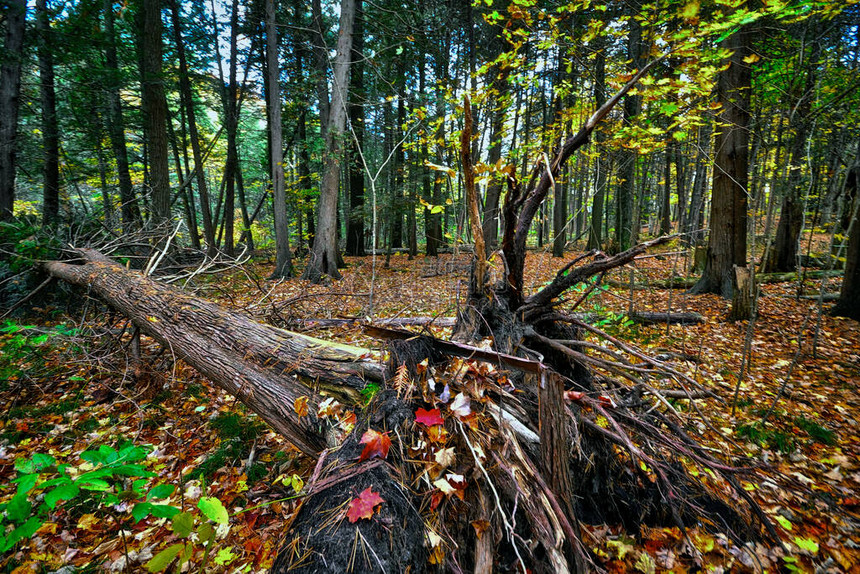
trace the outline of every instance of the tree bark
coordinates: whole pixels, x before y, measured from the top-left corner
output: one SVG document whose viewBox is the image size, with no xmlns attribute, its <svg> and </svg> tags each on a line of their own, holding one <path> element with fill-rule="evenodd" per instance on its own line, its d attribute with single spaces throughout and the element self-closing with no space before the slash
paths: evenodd
<svg viewBox="0 0 860 574">
<path fill-rule="evenodd" d="M 128 234 L 141 226 L 140 210 L 133 188 L 129 167 L 128 153 L 125 136 L 125 126 L 120 95 L 121 85 L 121 75 L 117 56 L 113 0 L 104 0 L 104 15 L 105 51 L 107 115 L 108 131 L 114 154 L 119 185 L 121 215 L 123 232 Z"/>
<path fill-rule="evenodd" d="M 315 457 L 325 446 L 315 419 L 316 408 L 323 397 L 320 392 L 350 404 L 361 400 L 360 390 L 366 385 L 365 380 L 381 381 L 383 372 L 381 364 L 365 358 L 367 350 L 327 342 L 261 324 L 143 276 L 138 272 L 128 270 L 94 250 L 80 250 L 86 263 L 79 265 L 57 262 L 47 262 L 46 268 L 51 275 L 73 284 L 83 286 L 127 317 L 145 334 L 150 336 L 215 383 L 237 397 L 305 453 Z M 302 396 L 308 399 L 308 416 L 299 416 L 293 407 Z"/>
<path fill-rule="evenodd" d="M 745 267 L 747 254 L 747 197 L 749 133 L 751 73 L 749 65 L 744 60 L 751 52 L 751 30 L 742 29 L 725 40 L 725 47 L 733 51 L 728 63 L 729 67 L 721 73 L 718 80 L 719 100 L 722 106 L 720 117 L 720 127 L 715 140 L 716 156 L 713 179 L 712 211 L 710 221 L 710 234 L 705 269 L 701 278 L 692 289 L 693 293 L 716 293 L 730 299 L 733 292 L 733 266 Z"/>
<path fill-rule="evenodd" d="M 272 278 L 288 277 L 292 276 L 292 264 L 289 240 L 289 231 L 286 208 L 285 178 L 284 173 L 280 89 L 280 71 L 277 47 L 278 45 L 275 0 L 266 0 L 266 52 L 268 83 L 267 102 L 269 130 L 271 142 L 270 149 L 270 164 L 273 193 L 276 245 L 276 261 Z"/>
<path fill-rule="evenodd" d="M 167 133 L 166 129 L 167 113 L 162 66 L 162 29 L 161 0 L 140 0 L 140 30 L 142 105 L 144 113 L 144 135 L 147 146 L 149 170 L 149 186 L 151 190 L 151 206 L 149 224 L 164 240 L 170 232 L 168 228 L 170 220 L 170 186 Z"/>
<path fill-rule="evenodd" d="M 4 46 L 4 55 L 0 69 L 0 221 L 10 221 L 13 217 L 15 193 L 16 161 L 16 146 L 18 122 L 20 81 L 27 4 L 25 0 L 11 0 L 3 5 L 3 11 L 6 22 L 6 34 Z"/>
<path fill-rule="evenodd" d="M 362 0 L 357 0 L 356 13 L 353 39 L 350 84 L 349 120 L 352 128 L 353 137 L 348 147 L 349 159 L 349 211 L 347 217 L 346 254 L 354 256 L 365 256 L 364 233 L 365 170 L 361 155 L 364 142 L 364 100 L 366 96 L 364 86 L 364 56 L 363 52 L 364 36 L 364 19 L 362 6 Z"/>
<path fill-rule="evenodd" d="M 845 228 L 848 235 L 848 243 L 845 266 L 845 273 L 839 298 L 831 313 L 831 315 L 849 317 L 860 322 L 860 200 L 857 196 L 857 182 L 860 175 L 860 166 L 856 162 L 849 172 L 851 189 L 846 189 L 846 196 L 853 198 L 852 216 L 849 223 Z M 860 157 L 860 149 L 858 149 L 858 157 Z"/>
<path fill-rule="evenodd" d="M 44 160 L 43 171 L 43 224 L 50 225 L 58 223 L 60 198 L 59 163 L 59 132 L 56 105 L 52 36 L 48 9 L 46 0 L 37 0 L 36 7 L 39 36 L 39 47 L 38 52 L 40 87 L 43 153 Z"/>
<path fill-rule="evenodd" d="M 303 277 L 313 282 L 319 282 L 325 274 L 337 280 L 342 277 L 337 267 L 338 260 L 337 229 L 337 210 L 340 176 L 340 160 L 342 156 L 344 130 L 346 125 L 347 99 L 346 95 L 349 77 L 356 0 L 344 0 L 341 4 L 340 27 L 336 56 L 333 66 L 334 70 L 331 105 L 326 140 L 323 175 L 320 187 L 320 194 L 315 238 L 309 261 Z"/>
</svg>

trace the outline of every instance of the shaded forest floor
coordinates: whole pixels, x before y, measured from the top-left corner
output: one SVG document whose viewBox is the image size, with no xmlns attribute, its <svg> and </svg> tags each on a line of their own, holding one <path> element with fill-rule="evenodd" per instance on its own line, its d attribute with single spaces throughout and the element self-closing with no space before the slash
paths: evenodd
<svg viewBox="0 0 860 574">
<path fill-rule="evenodd" d="M 221 529 L 206 568 L 212 571 L 262 571 L 272 563 L 284 528 L 297 505 L 296 493 L 314 468 L 311 459 L 303 457 L 234 400 L 180 362 L 174 365 L 170 352 L 143 338 L 140 362 L 132 358 L 125 319 L 108 314 L 99 304 L 76 297 L 74 309 L 40 308 L 23 323 L 7 324 L 0 336 L 0 404 L 4 410 L 0 430 L 0 505 L 15 495 L 16 459 L 33 461 L 36 453 L 52 456 L 56 465 L 68 464 L 73 476 L 93 469 L 79 454 L 106 444 L 121 451 L 124 444 L 151 445 L 142 465 L 154 475 L 137 484 L 117 478 L 128 495 L 108 504 L 98 489 L 71 499 L 46 516 L 35 535 L 0 557 L 1 571 L 48 572 L 69 564 L 79 571 L 145 571 L 143 564 L 178 539 L 168 519 L 151 516 L 136 522 L 129 513 L 134 502 L 163 502 L 193 513 L 201 496 L 214 496 L 223 502 L 230 516 L 229 527 Z M 727 322 L 728 302 L 716 296 L 690 296 L 682 290 L 610 288 L 596 291 L 578 310 L 601 314 L 601 328 L 654 354 L 676 354 L 675 364 L 725 399 L 697 401 L 720 435 L 708 429 L 682 400 L 675 407 L 689 414 L 689 428 L 704 444 L 729 460 L 746 454 L 769 466 L 758 481 L 744 484 L 776 523 L 785 549 L 741 548 L 694 525 L 685 536 L 676 528 L 644 528 L 637 536 L 610 525 L 586 526 L 591 548 L 605 568 L 613 572 L 691 571 L 860 571 L 860 324 L 826 316 L 819 319 L 816 300 L 797 299 L 797 283 L 763 285 L 751 348 L 752 360 L 743 378 L 734 415 L 731 404 L 741 367 L 747 322 Z M 327 286 L 312 286 L 300 281 L 266 282 L 273 262 L 262 261 L 196 280 L 196 294 L 282 327 L 307 318 L 453 316 L 468 285 L 468 255 L 409 259 L 395 254 L 387 270 L 380 256 L 374 266 L 371 258 L 348 258 L 343 280 Z M 636 263 L 636 283 L 686 276 L 684 255 L 671 254 L 643 258 Z M 624 317 L 631 311 L 671 311 L 696 311 L 708 319 L 702 325 L 634 325 Z M 549 281 L 562 261 L 534 252 L 528 259 L 527 283 L 535 287 Z M 352 326 L 310 330 L 314 336 L 378 348 L 380 344 Z M 177 487 L 161 501 L 150 489 L 158 483 Z M 765 425 L 760 421 L 778 395 L 790 370 L 791 376 Z M 806 281 L 804 292 L 817 295 L 820 281 Z M 629 270 L 620 270 L 612 278 L 629 283 Z M 838 291 L 839 279 L 830 279 L 827 291 Z M 447 336 L 445 328 L 429 327 L 436 336 Z M 191 558 L 200 568 L 202 550 Z"/>
</svg>

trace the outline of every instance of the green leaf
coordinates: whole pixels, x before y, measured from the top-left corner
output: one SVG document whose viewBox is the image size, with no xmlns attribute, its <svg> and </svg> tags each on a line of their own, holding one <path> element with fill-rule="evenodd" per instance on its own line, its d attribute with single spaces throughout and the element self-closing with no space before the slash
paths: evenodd
<svg viewBox="0 0 860 574">
<path fill-rule="evenodd" d="M 132 509 L 131 513 L 136 523 L 147 517 L 151 512 L 153 505 L 144 501 L 143 503 L 137 503 Z"/>
<path fill-rule="evenodd" d="M 151 489 L 148 494 L 146 498 L 148 500 L 159 499 L 163 499 L 167 498 L 172 495 L 175 490 L 175 485 L 169 484 L 160 484 Z"/>
<path fill-rule="evenodd" d="M 99 479 L 88 479 L 84 480 L 79 480 L 76 482 L 83 490 L 99 491 L 103 492 L 112 490 L 111 484 L 106 481 Z"/>
<path fill-rule="evenodd" d="M 52 456 L 40 453 L 35 453 L 32 458 L 33 464 L 36 470 L 43 469 L 47 467 L 52 466 L 56 463 L 56 459 Z"/>
<path fill-rule="evenodd" d="M 193 530 L 194 518 L 190 513 L 185 512 L 174 515 L 172 522 L 172 529 L 175 534 L 180 537 L 185 538 L 189 536 Z"/>
<path fill-rule="evenodd" d="M 23 539 L 32 537 L 38 529 L 42 526 L 43 522 L 40 518 L 34 516 L 30 518 L 22 525 L 14 529 L 5 539 L 6 550 L 13 547 L 18 542 Z"/>
<path fill-rule="evenodd" d="M 6 513 L 10 521 L 17 523 L 21 523 L 31 516 L 32 504 L 29 500 L 25 491 L 14 496 L 6 506 Z"/>
<path fill-rule="evenodd" d="M 201 543 L 206 544 L 214 538 L 215 531 L 210 522 L 205 522 L 199 526 L 197 531 L 199 539 Z"/>
<path fill-rule="evenodd" d="M 54 509 L 57 503 L 62 500 L 68 500 L 72 499 L 78 495 L 80 491 L 79 485 L 72 483 L 57 487 L 45 495 L 45 502 L 49 509 Z"/>
<path fill-rule="evenodd" d="M 49 480 L 39 484 L 40 489 L 44 490 L 59 485 L 71 483 L 72 481 L 69 477 L 63 476 L 53 479 Z M 26 475 L 29 476 L 39 476 L 37 475 Z"/>
<path fill-rule="evenodd" d="M 791 522 L 783 516 L 779 515 L 778 514 L 775 518 L 775 519 L 783 528 L 790 531 L 790 529 L 791 531 L 793 526 Z"/>
<path fill-rule="evenodd" d="M 214 497 L 202 497 L 197 506 L 207 518 L 218 524 L 227 524 L 229 519 L 227 511 L 220 500 Z"/>
<path fill-rule="evenodd" d="M 171 505 L 165 505 L 153 504 L 151 510 L 152 515 L 159 518 L 170 518 L 174 516 L 180 512 L 180 509 L 175 507 Z"/>
<path fill-rule="evenodd" d="M 184 543 L 177 543 L 156 554 L 145 566 L 150 573 L 159 572 L 165 570 L 182 551 L 185 545 Z"/>
<path fill-rule="evenodd" d="M 816 554 L 819 549 L 818 543 L 811 539 L 795 537 L 793 541 L 800 548 L 812 554 Z"/>
<path fill-rule="evenodd" d="M 26 474 L 15 479 L 11 482 L 18 484 L 17 493 L 28 493 L 33 490 L 35 486 L 38 479 L 38 473 L 33 473 L 31 474 Z"/>
<path fill-rule="evenodd" d="M 231 548 L 221 548 L 217 553 L 214 559 L 214 564 L 221 566 L 228 565 L 238 557 L 238 555 L 234 554 Z"/>
<path fill-rule="evenodd" d="M 14 465 L 15 469 L 20 472 L 26 474 L 34 473 L 36 470 L 32 461 L 28 459 L 19 458 L 15 460 Z"/>
</svg>

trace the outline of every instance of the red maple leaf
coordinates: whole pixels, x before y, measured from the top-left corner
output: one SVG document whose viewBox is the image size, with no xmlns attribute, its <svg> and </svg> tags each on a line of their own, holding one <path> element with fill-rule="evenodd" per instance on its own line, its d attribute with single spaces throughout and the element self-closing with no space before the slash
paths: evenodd
<svg viewBox="0 0 860 574">
<path fill-rule="evenodd" d="M 347 517 L 350 523 L 354 523 L 361 519 L 368 519 L 372 518 L 375 512 L 375 507 L 384 502 L 378 492 L 373 492 L 369 486 L 368 488 L 361 492 L 359 496 L 353 499 L 350 503 L 347 513 Z"/>
<path fill-rule="evenodd" d="M 431 426 L 443 424 L 443 420 L 439 409 L 426 410 L 422 408 L 420 408 L 415 411 L 416 421 L 429 427 Z"/>
<path fill-rule="evenodd" d="M 372 429 L 368 429 L 361 438 L 360 443 L 365 445 L 358 462 L 371 458 L 386 458 L 391 444 L 391 440 L 386 433 L 380 433 Z"/>
</svg>

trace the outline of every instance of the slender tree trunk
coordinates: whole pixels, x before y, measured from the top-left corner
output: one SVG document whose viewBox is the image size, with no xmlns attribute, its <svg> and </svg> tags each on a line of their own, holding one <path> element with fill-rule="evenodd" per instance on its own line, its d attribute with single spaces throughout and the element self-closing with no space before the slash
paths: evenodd
<svg viewBox="0 0 860 574">
<path fill-rule="evenodd" d="M 619 177 L 620 181 L 616 193 L 616 251 L 624 251 L 630 248 L 634 239 L 637 224 L 634 220 L 635 212 L 635 179 L 637 154 L 635 150 L 625 150 L 620 151 L 619 168 Z M 630 61 L 630 67 L 638 71 L 642 66 L 641 52 L 642 48 L 642 32 L 641 25 L 634 17 L 629 20 L 630 29 L 627 47 L 627 56 Z M 624 123 L 628 124 L 641 112 L 642 102 L 641 96 L 633 94 L 627 94 L 624 99 L 623 118 Z"/>
<path fill-rule="evenodd" d="M 328 48 L 325 42 L 324 25 L 320 0 L 312 0 L 312 15 L 313 21 L 311 27 L 312 42 L 316 75 L 316 85 L 318 100 L 321 136 L 324 140 L 329 123 L 330 109 L 327 75 L 329 62 L 328 57 Z"/>
<path fill-rule="evenodd" d="M 349 209 L 347 221 L 346 254 L 354 256 L 365 256 L 364 243 L 364 231 L 365 171 L 361 156 L 364 144 L 364 101 L 366 97 L 364 86 L 364 64 L 363 43 L 364 19 L 362 5 L 362 0 L 357 0 L 353 42 L 350 82 L 350 93 L 349 116 L 353 136 L 348 147 L 349 185 Z"/>
<path fill-rule="evenodd" d="M 56 105 L 52 38 L 49 15 L 46 0 L 36 0 L 37 24 L 39 35 L 39 47 L 38 52 L 40 87 L 43 153 L 44 160 L 43 171 L 43 224 L 50 226 L 59 222 L 59 132 Z"/>
<path fill-rule="evenodd" d="M 146 140 L 149 162 L 149 184 L 151 191 L 151 211 L 149 223 L 152 229 L 157 229 L 164 238 L 169 232 L 171 191 L 170 185 L 167 135 L 166 127 L 167 113 L 162 66 L 162 31 L 161 0 L 141 0 L 140 29 L 142 104 L 144 115 L 144 135 Z"/>
<path fill-rule="evenodd" d="M 239 170 L 237 137 L 238 125 L 238 94 L 237 71 L 238 49 L 238 0 L 232 0 L 232 6 L 230 32 L 230 58 L 228 78 L 228 86 L 226 92 L 225 111 L 227 138 L 227 159 L 224 171 L 224 176 L 226 181 L 224 215 L 224 251 L 229 256 L 234 256 L 234 250 L 235 204 L 237 171 Z"/>
<path fill-rule="evenodd" d="M 333 67 L 334 73 L 329 124 L 326 135 L 326 151 L 324 159 L 324 169 L 321 184 L 316 235 L 310 258 L 304 277 L 314 282 L 319 282 L 324 274 L 339 280 L 341 275 L 337 268 L 337 210 L 340 175 L 340 158 L 342 157 L 343 137 L 347 116 L 346 110 L 347 102 L 346 94 L 348 83 L 356 0 L 344 0 L 341 4 L 340 28 L 336 55 Z"/>
<path fill-rule="evenodd" d="M 122 215 L 122 229 L 124 233 L 130 233 L 141 226 L 140 211 L 131 181 L 131 173 L 128 166 L 128 151 L 125 140 L 125 123 L 122 112 L 122 101 L 119 95 L 121 83 L 119 65 L 116 49 L 116 36 L 114 28 L 113 0 L 104 0 L 105 52 L 106 83 L 108 130 L 116 164 L 116 171 L 119 184 L 120 211 Z"/>
<path fill-rule="evenodd" d="M 671 163 L 673 152 L 675 145 L 668 144 L 664 153 L 664 180 L 663 193 L 661 198 L 660 221 L 660 234 L 665 235 L 671 233 L 671 209 L 670 205 L 671 193 Z"/>
<path fill-rule="evenodd" d="M 815 96 L 817 81 L 816 69 L 820 52 L 820 44 L 814 41 L 809 48 L 810 52 L 806 66 L 805 80 L 796 104 L 792 110 L 789 122 L 793 134 L 786 186 L 786 191 L 783 200 L 772 253 L 766 254 L 766 265 L 763 272 L 790 271 L 798 265 L 798 255 L 799 237 L 803 226 L 805 203 L 802 190 L 805 154 L 809 128 L 809 116 L 812 100 Z"/>
<path fill-rule="evenodd" d="M 269 91 L 266 95 L 267 101 L 269 130 L 271 138 L 270 155 L 270 163 L 273 193 L 276 246 L 276 262 L 272 278 L 288 277 L 292 276 L 292 266 L 286 205 L 285 181 L 283 165 L 283 152 L 280 89 L 280 71 L 278 55 L 277 24 L 276 19 L 275 0 L 267 0 L 265 5 L 266 15 L 266 44 L 267 70 Z"/>
<path fill-rule="evenodd" d="M 847 208 L 852 215 L 848 224 L 844 228 L 848 236 L 845 270 L 840 296 L 831 314 L 837 316 L 850 317 L 860 322 L 860 214 L 860 200 L 857 193 L 860 176 L 860 147 L 858 147 L 858 155 L 854 165 L 850 168 L 845 185 L 845 196 L 854 200 L 847 202 Z"/>
<path fill-rule="evenodd" d="M 607 152 L 602 145 L 606 138 L 602 129 L 598 128 L 595 132 L 595 147 L 597 152 L 595 182 L 595 189 L 593 198 L 591 226 L 587 246 L 589 250 L 602 248 L 602 231 L 609 164 L 606 157 Z M 594 93 L 595 103 L 598 109 L 606 102 L 605 68 L 606 58 L 605 54 L 606 42 L 602 35 L 596 41 Z"/>
<path fill-rule="evenodd" d="M 733 52 L 729 59 L 729 67 L 721 73 L 718 81 L 719 99 L 722 106 L 719 121 L 720 126 L 715 140 L 716 156 L 713 180 L 712 209 L 710 221 L 710 234 L 705 269 L 701 278 L 691 291 L 695 293 L 716 293 L 728 298 L 732 298 L 734 278 L 733 265 L 745 267 L 747 254 L 747 194 L 750 105 L 751 71 L 749 66 L 744 60 L 751 52 L 751 30 L 742 29 L 724 41 L 725 47 Z"/>
<path fill-rule="evenodd" d="M 25 0 L 11 0 L 3 4 L 2 13 L 6 21 L 6 33 L 4 47 L 4 56 L 0 65 L 0 221 L 8 221 L 13 218 L 15 191 L 16 161 L 16 145 L 18 122 L 20 79 L 27 4 Z"/>
</svg>

